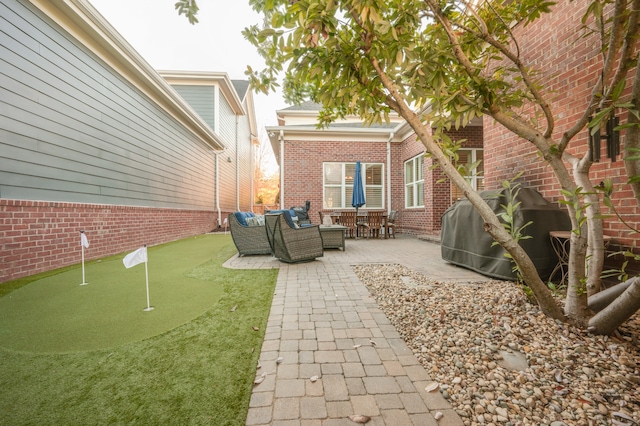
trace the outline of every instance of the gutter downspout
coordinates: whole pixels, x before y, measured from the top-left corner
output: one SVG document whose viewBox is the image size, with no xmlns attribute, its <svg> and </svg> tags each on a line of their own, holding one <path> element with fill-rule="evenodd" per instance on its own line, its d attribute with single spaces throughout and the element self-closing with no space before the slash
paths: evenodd
<svg viewBox="0 0 640 426">
<path fill-rule="evenodd" d="M 280 148 L 280 209 L 284 209 L 284 130 L 281 129 L 279 134 Z"/>
<path fill-rule="evenodd" d="M 215 182 L 215 201 L 217 213 L 218 228 L 220 228 L 222 224 L 221 219 L 221 213 L 220 202 L 219 191 L 220 187 L 219 180 L 219 156 L 222 152 L 215 152 L 215 178 L 214 176 Z"/>
<path fill-rule="evenodd" d="M 387 209 L 389 215 L 392 209 L 391 202 L 391 142 L 394 137 L 394 132 L 390 132 L 389 138 L 387 142 Z"/>
<path fill-rule="evenodd" d="M 256 146 L 254 143 L 254 138 L 258 140 L 258 143 L 261 143 L 257 137 L 250 133 L 250 177 L 251 175 L 250 184 L 250 189 L 249 193 L 250 199 L 250 211 L 253 211 L 255 204 L 256 199 L 255 188 L 255 182 L 256 160 Z"/>
<path fill-rule="evenodd" d="M 238 133 L 239 129 L 239 118 L 236 114 L 235 127 L 235 158 L 236 180 L 236 211 L 241 211 L 240 206 L 240 173 L 239 166 L 240 168 L 239 161 L 239 137 Z"/>
</svg>

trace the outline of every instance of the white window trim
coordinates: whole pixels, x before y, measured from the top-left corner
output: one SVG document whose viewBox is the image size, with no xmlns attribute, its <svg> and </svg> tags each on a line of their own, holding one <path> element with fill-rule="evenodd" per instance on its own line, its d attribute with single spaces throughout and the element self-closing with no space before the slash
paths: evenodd
<svg viewBox="0 0 640 426">
<path fill-rule="evenodd" d="M 408 199 L 407 194 L 410 189 L 413 193 L 413 200 L 418 200 L 418 192 L 419 184 L 422 183 L 423 192 L 424 190 L 424 153 L 420 154 L 407 160 L 403 164 L 404 186 L 404 204 L 406 209 L 413 209 L 424 208 L 424 192 L 422 195 L 422 205 L 408 205 Z M 407 182 L 407 176 L 406 171 L 407 167 L 407 163 L 412 163 L 411 168 L 415 171 L 415 162 L 420 160 L 421 158 L 422 164 L 422 179 L 415 180 L 411 182 Z"/>
</svg>

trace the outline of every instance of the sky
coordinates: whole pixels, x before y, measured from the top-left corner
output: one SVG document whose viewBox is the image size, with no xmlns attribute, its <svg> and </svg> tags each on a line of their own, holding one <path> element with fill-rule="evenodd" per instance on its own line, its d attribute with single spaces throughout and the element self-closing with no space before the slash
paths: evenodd
<svg viewBox="0 0 640 426">
<path fill-rule="evenodd" d="M 191 25 L 183 15 L 179 15 L 174 7 L 175 0 L 88 0 L 123 37 L 155 70 L 172 70 L 226 72 L 231 79 L 248 79 L 244 74 L 248 64 L 254 69 L 261 69 L 264 63 L 254 47 L 242 36 L 241 32 L 245 27 L 262 22 L 260 16 L 251 9 L 247 0 L 198 0 L 199 11 L 198 16 L 199 23 Z M 263 126 L 277 125 L 276 111 L 287 107 L 280 93 L 271 93 L 267 95 L 254 93 L 255 111 L 259 134 L 264 132 Z"/>
</svg>

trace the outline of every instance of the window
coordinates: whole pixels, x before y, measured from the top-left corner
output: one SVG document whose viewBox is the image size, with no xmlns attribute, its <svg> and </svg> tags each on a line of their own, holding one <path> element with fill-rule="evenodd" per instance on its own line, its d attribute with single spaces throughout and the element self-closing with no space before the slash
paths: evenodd
<svg viewBox="0 0 640 426">
<path fill-rule="evenodd" d="M 404 172 L 405 178 L 405 205 L 407 208 L 416 207 L 424 207 L 424 186 L 423 163 L 424 155 L 422 154 L 405 162 Z"/>
<path fill-rule="evenodd" d="M 483 156 L 483 149 L 459 149 L 457 152 L 458 156 L 458 160 L 454 162 L 454 165 L 460 169 L 465 176 L 466 180 L 470 183 L 474 190 L 480 191 L 484 189 Z M 463 194 L 458 187 L 453 184 L 451 185 L 452 203 L 463 196 Z"/>
<path fill-rule="evenodd" d="M 356 163 L 323 163 L 323 187 L 324 191 L 323 202 L 323 208 L 327 209 L 352 208 L 351 203 L 353 188 L 353 179 L 355 172 Z M 384 208 L 383 200 L 384 198 L 384 181 L 383 164 L 375 163 L 361 163 L 361 175 L 364 188 L 366 203 L 364 208 L 374 208 L 379 209 Z"/>
</svg>

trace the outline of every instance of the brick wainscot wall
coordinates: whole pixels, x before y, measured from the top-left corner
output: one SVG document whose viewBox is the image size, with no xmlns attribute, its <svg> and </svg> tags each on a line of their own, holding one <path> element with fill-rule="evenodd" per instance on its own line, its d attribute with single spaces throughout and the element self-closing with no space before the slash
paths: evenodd
<svg viewBox="0 0 640 426">
<path fill-rule="evenodd" d="M 69 265 L 80 263 L 81 255 L 80 230 L 84 230 L 91 245 L 85 251 L 85 260 L 95 259 L 135 249 L 145 244 L 151 246 L 209 232 L 216 226 L 217 214 L 211 211 L 106 205 L 0 199 L 0 283 Z"/>
</svg>

